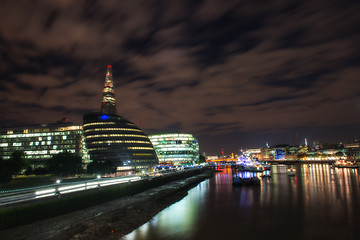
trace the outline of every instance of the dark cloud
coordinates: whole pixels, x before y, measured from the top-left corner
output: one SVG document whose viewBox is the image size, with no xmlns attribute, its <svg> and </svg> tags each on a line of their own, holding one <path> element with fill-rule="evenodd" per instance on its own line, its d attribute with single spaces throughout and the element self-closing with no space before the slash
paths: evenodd
<svg viewBox="0 0 360 240">
<path fill-rule="evenodd" d="M 359 130 L 360 114 L 360 69 L 360 32 L 359 3 L 355 1 L 288 1 L 284 0 L 268 1 L 225 1 L 215 0 L 193 1 L 40 1 L 24 1 L 17 0 L 0 2 L 0 107 L 1 113 L 0 126 L 8 126 L 52 122 L 67 117 L 76 122 L 81 122 L 83 113 L 99 110 L 106 65 L 112 64 L 115 83 L 118 112 L 150 133 L 173 131 L 191 132 L 200 139 L 201 150 L 214 153 L 223 146 L 234 152 L 241 147 L 255 147 L 267 142 L 292 144 L 294 134 L 328 142 L 349 139 Z M 328 134 L 332 129 L 337 135 Z"/>
</svg>

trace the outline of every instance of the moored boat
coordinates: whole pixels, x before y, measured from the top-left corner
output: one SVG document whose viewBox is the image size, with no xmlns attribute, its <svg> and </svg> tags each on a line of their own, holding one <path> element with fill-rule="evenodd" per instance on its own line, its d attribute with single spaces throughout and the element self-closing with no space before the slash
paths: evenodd
<svg viewBox="0 0 360 240">
<path fill-rule="evenodd" d="M 264 178 L 262 179 L 267 178 L 271 178 L 271 175 L 265 174 L 264 174 L 260 176 L 262 177 L 260 178 Z"/>
<path fill-rule="evenodd" d="M 288 169 L 287 172 L 288 176 L 295 176 L 296 172 L 296 169 L 292 168 Z"/>
<path fill-rule="evenodd" d="M 341 161 L 336 161 L 334 164 L 335 167 L 340 168 L 358 168 L 360 167 L 359 163 L 354 162 L 350 161 L 340 160 Z"/>
<path fill-rule="evenodd" d="M 264 168 L 264 170 L 271 170 L 271 165 L 267 164 L 262 164 L 262 165 Z"/>
<path fill-rule="evenodd" d="M 232 184 L 236 186 L 247 185 L 260 185 L 260 180 L 256 177 L 245 178 L 237 176 L 233 178 L 233 180 Z"/>
<path fill-rule="evenodd" d="M 238 165 L 237 166 L 240 171 L 242 171 L 257 172 L 261 172 L 265 171 L 264 167 L 260 164 L 252 163 L 242 163 Z"/>
</svg>

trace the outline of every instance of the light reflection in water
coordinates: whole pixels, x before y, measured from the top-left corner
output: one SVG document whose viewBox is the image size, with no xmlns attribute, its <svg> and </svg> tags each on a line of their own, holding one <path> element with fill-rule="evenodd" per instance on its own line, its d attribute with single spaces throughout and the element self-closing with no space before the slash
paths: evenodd
<svg viewBox="0 0 360 240">
<path fill-rule="evenodd" d="M 262 181 L 259 187 L 252 186 L 232 187 L 232 168 L 225 168 L 213 178 L 205 181 L 193 188 L 185 198 L 162 211 L 150 221 L 123 238 L 128 240 L 153 239 L 226 239 L 251 237 L 252 239 L 291 236 L 292 239 L 355 239 L 357 228 L 360 223 L 359 215 L 360 211 L 360 182 L 359 169 L 335 168 L 327 164 L 303 164 L 290 166 L 297 170 L 294 177 L 287 176 L 287 169 L 291 167 L 286 165 L 273 165 L 271 171 L 271 178 L 261 178 L 261 173 L 241 173 L 244 177 L 257 176 Z"/>
</svg>

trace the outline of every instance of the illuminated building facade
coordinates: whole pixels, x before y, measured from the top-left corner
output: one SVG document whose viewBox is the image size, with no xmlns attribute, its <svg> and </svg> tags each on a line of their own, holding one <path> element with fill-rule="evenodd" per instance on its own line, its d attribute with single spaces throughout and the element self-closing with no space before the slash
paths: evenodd
<svg viewBox="0 0 360 240">
<path fill-rule="evenodd" d="M 193 137 L 194 136 L 190 134 L 178 133 L 169 133 L 167 134 L 163 134 L 149 135 L 149 139 L 150 139 L 154 147 L 160 163 L 163 164 L 171 164 L 175 165 L 186 164 L 192 164 L 199 160 L 199 145 L 197 139 Z"/>
<path fill-rule="evenodd" d="M 116 166 L 118 171 L 136 171 L 150 169 L 158 164 L 158 160 L 154 148 L 149 139 L 142 130 L 138 128 L 135 124 L 120 116 L 116 115 L 116 107 L 111 68 L 110 64 L 107 69 L 101 106 L 101 112 L 85 114 L 83 120 L 83 131 L 86 141 L 86 145 L 92 161 L 97 162 L 111 161 Z"/>
<path fill-rule="evenodd" d="M 156 155 L 154 148 L 149 139 L 142 130 L 138 128 L 135 124 L 120 116 L 114 115 L 107 115 L 100 113 L 91 113 L 84 116 L 84 121 L 83 130 L 89 152 L 92 160 L 95 161 L 99 161 L 108 160 L 114 163 L 119 171 L 130 171 L 151 168 L 158 164 Z"/>
<path fill-rule="evenodd" d="M 54 155 L 66 150 L 72 153 L 80 155 L 85 163 L 89 162 L 89 156 L 85 147 L 85 140 L 82 134 L 82 126 L 63 121 L 62 122 L 51 124 L 45 124 L 37 126 L 2 129 L 0 133 L 0 156 L 5 160 L 10 158 L 11 154 L 15 151 L 23 151 L 26 155 L 26 157 L 29 161 L 32 168 L 44 167 L 47 159 L 49 159 Z"/>
</svg>

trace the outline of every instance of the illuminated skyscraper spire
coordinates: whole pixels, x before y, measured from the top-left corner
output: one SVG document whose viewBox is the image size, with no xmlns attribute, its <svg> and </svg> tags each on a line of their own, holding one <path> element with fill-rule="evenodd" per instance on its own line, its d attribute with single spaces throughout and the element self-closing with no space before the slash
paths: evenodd
<svg viewBox="0 0 360 240">
<path fill-rule="evenodd" d="M 107 114 L 112 114 L 116 115 L 116 106 L 114 90 L 113 84 L 112 71 L 112 66 L 108 64 L 107 68 L 105 81 L 102 99 L 101 110 L 102 113 Z"/>
</svg>

